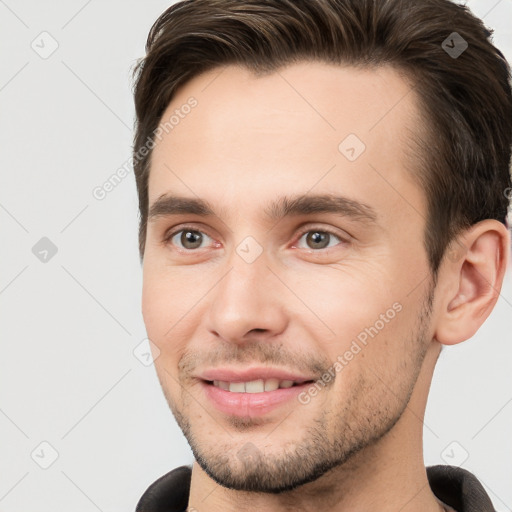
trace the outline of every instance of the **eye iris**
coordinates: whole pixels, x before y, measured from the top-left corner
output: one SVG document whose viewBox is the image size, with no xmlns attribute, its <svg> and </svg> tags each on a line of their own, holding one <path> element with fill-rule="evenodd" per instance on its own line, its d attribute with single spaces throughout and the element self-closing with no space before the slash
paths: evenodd
<svg viewBox="0 0 512 512">
<path fill-rule="evenodd" d="M 313 241 L 313 248 L 324 248 L 328 245 L 329 239 L 329 235 L 330 234 L 316 231 L 313 231 L 308 234 L 306 238 L 308 244 Z"/>
<path fill-rule="evenodd" d="M 188 249 L 192 249 L 196 248 L 200 246 L 202 241 L 202 235 L 197 231 L 192 231 L 184 231 L 181 236 L 181 242 L 184 247 Z"/>
</svg>

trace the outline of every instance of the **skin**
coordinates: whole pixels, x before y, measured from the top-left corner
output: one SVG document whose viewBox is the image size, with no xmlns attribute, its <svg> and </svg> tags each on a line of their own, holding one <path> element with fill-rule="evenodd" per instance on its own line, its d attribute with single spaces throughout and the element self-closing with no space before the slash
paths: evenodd
<svg viewBox="0 0 512 512">
<path fill-rule="evenodd" d="M 457 256 L 444 259 L 434 290 L 423 241 L 426 212 L 426 196 L 416 184 L 407 134 L 422 125 L 416 97 L 405 77 L 390 67 L 365 70 L 306 61 L 258 78 L 242 67 L 226 66 L 195 77 L 177 92 L 162 119 L 166 119 L 193 95 L 199 104 L 157 143 L 153 151 L 149 185 L 149 207 L 164 193 L 206 199 L 217 214 L 206 218 L 191 214 L 156 217 L 149 222 L 144 259 L 142 311 L 148 335 L 158 349 L 155 366 L 165 396 L 197 459 L 193 466 L 189 507 L 201 512 L 230 511 L 361 511 L 402 512 L 444 510 L 428 486 L 422 451 L 423 418 L 432 375 L 442 344 L 453 345 L 471 337 L 491 312 L 500 291 L 509 255 L 509 234 L 499 221 L 485 220 L 460 235 Z M 262 417 L 237 419 L 218 410 L 206 399 L 196 374 L 209 367 L 224 365 L 251 366 L 263 364 L 319 376 L 343 354 L 365 327 L 373 325 L 395 302 L 402 308 L 307 405 L 292 400 Z M 293 216 L 270 222 L 263 213 L 268 203 L 282 195 L 334 193 L 371 206 L 377 214 L 377 225 L 364 225 L 351 218 L 328 213 Z M 337 148 L 349 133 L 356 133 L 367 149 L 352 163 Z M 166 235 L 185 225 L 204 234 L 200 248 L 186 249 L 180 234 L 165 242 Z M 249 264 L 235 250 L 247 236 L 255 238 L 263 253 Z M 305 234 L 325 230 L 334 231 L 327 248 L 317 248 Z M 240 457 L 240 449 L 251 447 L 250 459 Z"/>
</svg>

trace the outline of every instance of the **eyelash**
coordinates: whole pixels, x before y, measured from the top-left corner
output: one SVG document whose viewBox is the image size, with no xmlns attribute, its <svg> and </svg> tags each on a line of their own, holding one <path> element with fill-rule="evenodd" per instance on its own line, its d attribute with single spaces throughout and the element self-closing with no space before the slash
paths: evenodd
<svg viewBox="0 0 512 512">
<path fill-rule="evenodd" d="M 306 234 L 312 232 L 317 232 L 326 233 L 339 239 L 341 244 L 349 244 L 348 240 L 344 238 L 333 230 L 326 228 L 313 227 L 309 226 L 301 230 L 295 239 L 294 246 Z M 169 244 L 174 236 L 184 231 L 192 231 L 207 235 L 209 238 L 214 239 L 208 233 L 190 225 L 183 225 L 178 229 L 173 231 L 165 235 L 163 241 L 166 245 Z M 317 250 L 308 249 L 313 252 L 326 252 L 336 247 L 329 247 Z M 200 249 L 191 249 L 177 248 L 182 252 L 199 252 Z"/>
</svg>

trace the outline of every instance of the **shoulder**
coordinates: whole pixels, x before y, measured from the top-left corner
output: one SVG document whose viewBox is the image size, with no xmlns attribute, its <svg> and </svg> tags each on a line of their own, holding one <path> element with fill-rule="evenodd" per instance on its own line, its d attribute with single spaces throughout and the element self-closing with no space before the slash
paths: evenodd
<svg viewBox="0 0 512 512">
<path fill-rule="evenodd" d="M 138 502 L 136 508 L 136 512 L 184 512 L 187 507 L 190 489 L 191 471 L 191 466 L 180 466 L 162 476 L 152 483 L 146 490 Z"/>
<path fill-rule="evenodd" d="M 491 499 L 480 482 L 474 474 L 462 468 L 456 466 L 442 465 L 431 466 L 426 468 L 428 480 L 431 488 L 433 492 L 439 499 L 459 512 L 495 512 Z"/>
</svg>

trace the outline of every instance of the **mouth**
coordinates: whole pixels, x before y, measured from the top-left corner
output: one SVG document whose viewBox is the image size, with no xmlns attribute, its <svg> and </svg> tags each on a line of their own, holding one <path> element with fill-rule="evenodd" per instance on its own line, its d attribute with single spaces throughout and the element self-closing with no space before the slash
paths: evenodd
<svg viewBox="0 0 512 512">
<path fill-rule="evenodd" d="M 199 380 L 207 402 L 223 415 L 247 418 L 261 417 L 273 411 L 285 406 L 291 407 L 300 405 L 298 395 L 306 390 L 316 380 L 284 372 L 273 372 L 269 370 L 259 371 L 232 372 L 227 370 L 211 372 L 209 375 L 203 374 Z M 270 377 L 269 373 L 275 374 Z"/>
<path fill-rule="evenodd" d="M 282 380 L 275 378 L 271 378 L 269 379 L 260 379 L 243 382 L 238 382 L 218 380 L 205 380 L 206 384 L 212 385 L 220 389 L 233 393 L 257 393 L 272 392 L 278 389 L 288 389 L 297 386 L 301 386 L 305 384 L 310 384 L 314 382 L 313 380 L 304 381 Z"/>
</svg>

